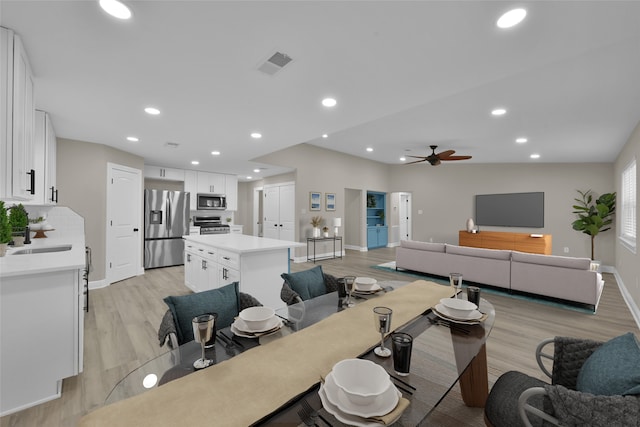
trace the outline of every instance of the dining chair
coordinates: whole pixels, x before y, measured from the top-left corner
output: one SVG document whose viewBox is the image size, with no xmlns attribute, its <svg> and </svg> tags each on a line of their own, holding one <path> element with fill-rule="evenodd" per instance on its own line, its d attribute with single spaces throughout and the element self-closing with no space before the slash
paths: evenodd
<svg viewBox="0 0 640 427">
<path fill-rule="evenodd" d="M 317 266 L 307 270 L 294 273 L 283 273 L 281 276 L 284 280 L 280 294 L 280 299 L 288 305 L 290 305 L 338 290 L 338 279 L 332 275 L 323 273 L 321 266 Z"/>
</svg>

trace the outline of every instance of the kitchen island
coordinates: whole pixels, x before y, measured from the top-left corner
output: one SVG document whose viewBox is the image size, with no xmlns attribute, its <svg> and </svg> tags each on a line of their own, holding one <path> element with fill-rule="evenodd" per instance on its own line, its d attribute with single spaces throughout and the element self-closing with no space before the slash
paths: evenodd
<svg viewBox="0 0 640 427">
<path fill-rule="evenodd" d="M 194 293 L 216 288 L 238 281 L 240 290 L 255 297 L 264 305 L 275 309 L 286 305 L 279 297 L 283 281 L 280 275 L 289 272 L 290 248 L 303 247 L 302 243 L 237 234 L 215 234 L 213 235 L 194 235 L 184 236 L 185 244 L 185 283 Z"/>
</svg>

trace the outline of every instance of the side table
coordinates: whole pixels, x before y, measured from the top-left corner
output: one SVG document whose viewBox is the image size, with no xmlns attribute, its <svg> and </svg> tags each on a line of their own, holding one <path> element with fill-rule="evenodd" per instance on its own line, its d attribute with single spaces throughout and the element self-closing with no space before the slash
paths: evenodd
<svg viewBox="0 0 640 427">
<path fill-rule="evenodd" d="M 343 247 L 342 238 L 341 236 L 334 236 L 330 237 L 307 238 L 307 261 L 311 261 L 316 262 L 316 260 L 327 259 L 331 259 L 342 258 Z M 324 256 L 320 258 L 316 257 L 316 241 L 333 241 L 333 251 L 332 256 Z M 340 244 L 339 256 L 336 256 L 336 242 L 339 242 Z M 310 251 L 310 246 L 311 242 L 313 245 L 313 255 L 311 258 Z"/>
</svg>

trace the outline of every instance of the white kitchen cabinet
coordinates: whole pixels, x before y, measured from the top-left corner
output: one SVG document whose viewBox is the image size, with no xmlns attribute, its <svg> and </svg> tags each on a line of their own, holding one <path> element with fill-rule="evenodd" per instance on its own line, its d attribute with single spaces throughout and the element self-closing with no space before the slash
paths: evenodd
<svg viewBox="0 0 640 427">
<path fill-rule="evenodd" d="M 70 269 L 39 274 L 27 274 L 2 278 L 2 293 L 0 314 L 1 318 L 0 374 L 2 378 L 1 385 L 0 415 L 5 415 L 59 397 L 62 391 L 62 379 L 76 375 L 82 371 L 83 322 L 84 316 L 81 270 Z"/>
<path fill-rule="evenodd" d="M 187 242 L 185 245 L 185 285 L 195 292 L 200 292 L 219 287 L 219 267 L 217 261 L 217 253 L 215 249 L 205 247 L 200 245 Z"/>
<path fill-rule="evenodd" d="M 42 205 L 52 205 L 57 203 L 58 197 L 58 190 L 56 186 L 56 162 L 57 142 L 55 132 L 49 115 L 45 112 L 36 109 L 35 118 L 35 129 L 34 158 L 37 170 L 43 173 L 36 173 L 35 184 L 36 192 L 34 199 L 31 203 Z"/>
<path fill-rule="evenodd" d="M 292 183 L 282 183 L 284 184 L 265 185 L 263 193 L 264 197 L 263 210 L 264 214 L 263 231 L 264 237 L 274 239 L 295 241 L 295 185 Z"/>
<path fill-rule="evenodd" d="M 238 203 L 238 180 L 237 176 L 233 175 L 225 175 L 225 189 L 224 194 L 226 195 L 227 209 L 229 211 L 236 211 Z"/>
<path fill-rule="evenodd" d="M 184 191 L 190 193 L 190 210 L 193 211 L 197 210 L 197 172 L 192 170 L 185 170 L 184 187 Z"/>
<path fill-rule="evenodd" d="M 34 123 L 35 113 L 34 80 L 29 61 L 20 38 L 10 30 L 0 27 L 1 37 L 0 72 L 0 79 L 2 111 L 2 127 L 0 134 L 4 173 L 0 177 L 0 198 L 24 201 L 33 200 L 35 195 L 35 177 L 43 172 L 35 169 L 33 148 L 35 127 Z"/>
<path fill-rule="evenodd" d="M 149 165 L 145 165 L 144 170 L 144 177 L 153 179 L 173 181 L 185 181 L 185 171 L 182 169 L 169 168 Z"/>
<path fill-rule="evenodd" d="M 225 190 L 225 175 L 216 173 L 206 172 L 197 172 L 197 193 L 205 193 L 224 194 Z"/>
</svg>

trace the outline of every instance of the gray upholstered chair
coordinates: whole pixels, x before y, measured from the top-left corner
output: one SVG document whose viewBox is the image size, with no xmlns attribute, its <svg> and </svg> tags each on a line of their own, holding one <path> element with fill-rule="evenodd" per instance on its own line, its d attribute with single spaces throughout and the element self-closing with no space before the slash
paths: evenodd
<svg viewBox="0 0 640 427">
<path fill-rule="evenodd" d="M 290 305 L 318 296 L 328 293 L 337 291 L 338 287 L 338 279 L 330 274 L 323 273 L 321 266 L 317 266 L 311 269 L 295 273 L 285 273 L 281 275 L 284 280 L 280 295 L 282 301 Z"/>
<path fill-rule="evenodd" d="M 238 282 L 217 289 L 175 297 L 168 297 L 164 300 L 170 308 L 165 312 L 158 331 L 159 346 L 163 346 L 166 342 L 170 348 L 177 348 L 181 345 L 193 339 L 191 327 L 191 319 L 198 315 L 214 312 L 218 314 L 216 329 L 221 329 L 229 326 L 237 315 L 245 308 L 262 305 L 257 299 L 250 295 L 238 291 Z"/>
<path fill-rule="evenodd" d="M 640 398 L 637 393 L 640 386 L 636 385 L 632 395 L 605 395 L 588 393 L 576 390 L 581 370 L 591 355 L 599 348 L 604 348 L 603 343 L 590 340 L 562 337 L 557 337 L 541 341 L 536 350 L 536 359 L 541 370 L 551 379 L 551 384 L 515 371 L 504 373 L 494 384 L 485 405 L 485 424 L 492 427 L 543 426 L 555 425 L 570 426 L 640 426 Z M 640 359 L 636 340 L 632 358 L 637 360 L 635 369 L 640 368 Z M 542 359 L 553 359 L 553 367 L 550 373 Z M 554 348 L 553 355 L 545 353 L 545 347 L 552 344 Z M 636 374 L 628 373 L 636 382 L 640 380 Z M 614 339 L 634 337 L 630 333 Z M 617 362 L 610 360 L 612 364 Z"/>
</svg>

